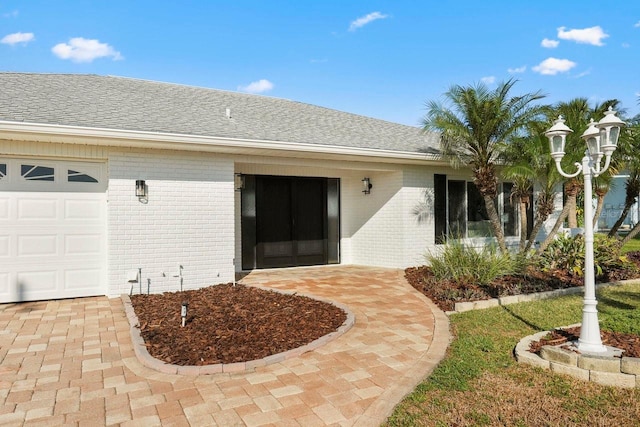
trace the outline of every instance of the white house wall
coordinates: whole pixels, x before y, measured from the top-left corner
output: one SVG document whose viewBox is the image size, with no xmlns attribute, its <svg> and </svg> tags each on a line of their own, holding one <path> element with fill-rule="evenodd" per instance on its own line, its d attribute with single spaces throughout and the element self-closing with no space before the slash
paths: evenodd
<svg viewBox="0 0 640 427">
<path fill-rule="evenodd" d="M 142 268 L 142 289 L 146 292 L 148 283 L 152 292 L 174 291 L 180 288 L 179 272 L 182 264 L 183 286 L 188 289 L 232 281 L 234 275 L 233 258 L 234 249 L 233 160 L 227 156 L 212 154 L 174 151 L 119 149 L 86 145 L 11 141 L 0 141 L 0 154 L 12 156 L 30 156 L 55 159 L 100 160 L 107 162 L 109 179 L 107 194 L 108 274 L 108 296 L 114 296 L 130 291 L 129 272 Z M 145 179 L 148 189 L 147 203 L 142 203 L 135 195 L 135 183 L 136 179 Z M 139 292 L 140 286 L 135 283 L 135 292 Z"/>
<path fill-rule="evenodd" d="M 153 292 L 180 290 L 180 273 L 182 278 L 184 289 L 192 289 L 233 280 L 234 223 L 233 216 L 233 162 L 228 158 L 207 154 L 147 151 L 114 151 L 109 154 L 109 171 L 110 175 L 108 224 L 109 228 L 109 252 L 111 292 L 115 294 L 128 292 L 127 273 L 138 268 L 142 269 L 142 287 L 145 292 L 148 284 Z M 135 183 L 136 179 L 145 179 L 148 190 L 147 201 L 139 201 L 135 194 Z"/>
</svg>

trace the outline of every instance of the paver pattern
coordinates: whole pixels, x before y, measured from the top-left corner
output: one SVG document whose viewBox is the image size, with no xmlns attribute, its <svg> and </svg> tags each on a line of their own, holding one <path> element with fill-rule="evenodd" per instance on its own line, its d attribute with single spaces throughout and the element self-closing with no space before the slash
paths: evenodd
<svg viewBox="0 0 640 427">
<path fill-rule="evenodd" d="M 194 377 L 161 373 L 143 366 L 134 354 L 122 300 L 103 297 L 0 305 L 0 425 L 52 426 L 56 425 L 189 426 L 258 426 L 265 425 L 292 426 L 357 425 L 372 426 L 383 422 L 393 408 L 443 357 L 449 342 L 448 320 L 442 311 L 406 283 L 400 270 L 351 266 L 337 266 L 251 272 L 242 283 L 291 290 L 337 301 L 349 307 L 355 315 L 355 325 L 344 335 L 315 350 L 282 362 L 256 368 L 254 372 L 224 373 Z"/>
</svg>

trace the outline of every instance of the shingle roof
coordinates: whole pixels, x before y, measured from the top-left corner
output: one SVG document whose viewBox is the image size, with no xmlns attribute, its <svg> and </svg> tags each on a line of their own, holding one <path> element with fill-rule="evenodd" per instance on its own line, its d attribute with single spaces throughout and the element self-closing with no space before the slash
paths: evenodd
<svg viewBox="0 0 640 427">
<path fill-rule="evenodd" d="M 420 153 L 438 154 L 438 138 L 436 134 L 423 132 L 418 128 L 283 99 L 204 88 L 119 77 L 75 74 L 0 73 L 0 120 L 35 123 L 216 137 L 314 144 Z M 227 108 L 231 113 L 231 118 L 227 118 Z"/>
</svg>

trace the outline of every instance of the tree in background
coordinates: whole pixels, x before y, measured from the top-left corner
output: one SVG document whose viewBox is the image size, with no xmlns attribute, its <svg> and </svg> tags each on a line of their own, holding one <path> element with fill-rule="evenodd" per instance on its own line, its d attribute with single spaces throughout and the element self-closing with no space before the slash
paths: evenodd
<svg viewBox="0 0 640 427">
<path fill-rule="evenodd" d="M 533 104 L 544 96 L 540 92 L 530 93 L 520 96 L 511 96 L 510 92 L 517 80 L 512 79 L 501 83 L 492 91 L 483 83 L 472 86 L 453 85 L 444 95 L 445 103 L 431 101 L 427 103 L 427 113 L 422 123 L 425 131 L 439 131 L 441 136 L 441 150 L 450 160 L 453 167 L 464 165 L 470 167 L 474 176 L 474 183 L 482 196 L 489 219 L 492 231 L 502 252 L 507 253 L 506 244 L 500 218 L 498 215 L 495 203 L 498 187 L 497 163 L 502 155 L 508 142 L 515 137 L 533 120 L 541 113 L 541 107 Z"/>
<path fill-rule="evenodd" d="M 568 125 L 574 132 L 567 136 L 567 142 L 565 148 L 566 153 L 563 159 L 563 163 L 579 163 L 584 155 L 586 148 L 585 144 L 581 136 L 588 127 L 591 118 L 598 119 L 602 118 L 609 107 L 616 109 L 619 104 L 618 100 L 609 100 L 590 108 L 587 98 L 576 98 L 566 102 L 561 102 L 554 107 L 556 117 L 561 114 Z M 582 176 L 578 175 L 577 177 L 571 178 L 564 183 L 565 201 L 563 208 L 553 227 L 538 249 L 538 253 L 542 253 L 552 241 L 566 219 L 570 228 L 578 227 L 578 211 L 577 198 L 583 187 Z M 614 153 L 618 158 L 621 154 Z M 600 193 L 605 189 L 601 188 Z"/>
</svg>

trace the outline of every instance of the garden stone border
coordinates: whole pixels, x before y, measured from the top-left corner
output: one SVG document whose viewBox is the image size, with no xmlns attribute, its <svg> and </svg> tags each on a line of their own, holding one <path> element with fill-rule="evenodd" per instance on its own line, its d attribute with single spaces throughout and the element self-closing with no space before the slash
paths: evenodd
<svg viewBox="0 0 640 427">
<path fill-rule="evenodd" d="M 640 358 L 626 357 L 612 357 L 593 354 L 582 354 L 563 348 L 568 343 L 552 346 L 543 346 L 539 355 L 529 351 L 531 342 L 538 341 L 551 331 L 543 331 L 524 338 L 517 344 L 514 351 L 517 362 L 550 370 L 557 373 L 569 375 L 581 380 L 594 382 L 603 385 L 624 388 L 640 388 Z M 576 323 L 562 328 L 567 328 L 581 325 Z M 611 347 L 607 347 L 609 351 L 613 351 Z"/>
<path fill-rule="evenodd" d="M 282 290 L 259 286 L 249 285 L 244 285 L 267 291 L 276 292 L 287 295 L 296 295 L 306 297 L 333 305 L 343 310 L 346 314 L 346 319 L 337 330 L 321 337 L 303 346 L 283 352 L 271 355 L 264 358 L 250 361 L 224 364 L 217 364 L 197 366 L 193 365 L 181 365 L 169 364 L 151 356 L 148 351 L 139 329 L 139 322 L 128 294 L 122 294 L 121 298 L 130 327 L 130 333 L 134 351 L 139 361 L 148 368 L 167 374 L 176 374 L 193 376 L 226 373 L 251 372 L 257 367 L 264 366 L 290 359 L 316 349 L 339 337 L 348 331 L 355 323 L 355 316 L 346 306 L 340 303 L 316 296 L 295 291 Z"/>
<path fill-rule="evenodd" d="M 568 295 L 583 293 L 584 287 L 578 286 L 537 293 L 515 295 L 483 300 L 455 303 L 454 310 L 446 312 L 447 315 L 480 309 L 484 309 L 523 302 L 527 302 L 558 297 Z M 620 281 L 596 284 L 596 290 L 600 288 L 615 285 L 620 285 L 630 283 L 640 283 L 640 278 Z"/>
</svg>

